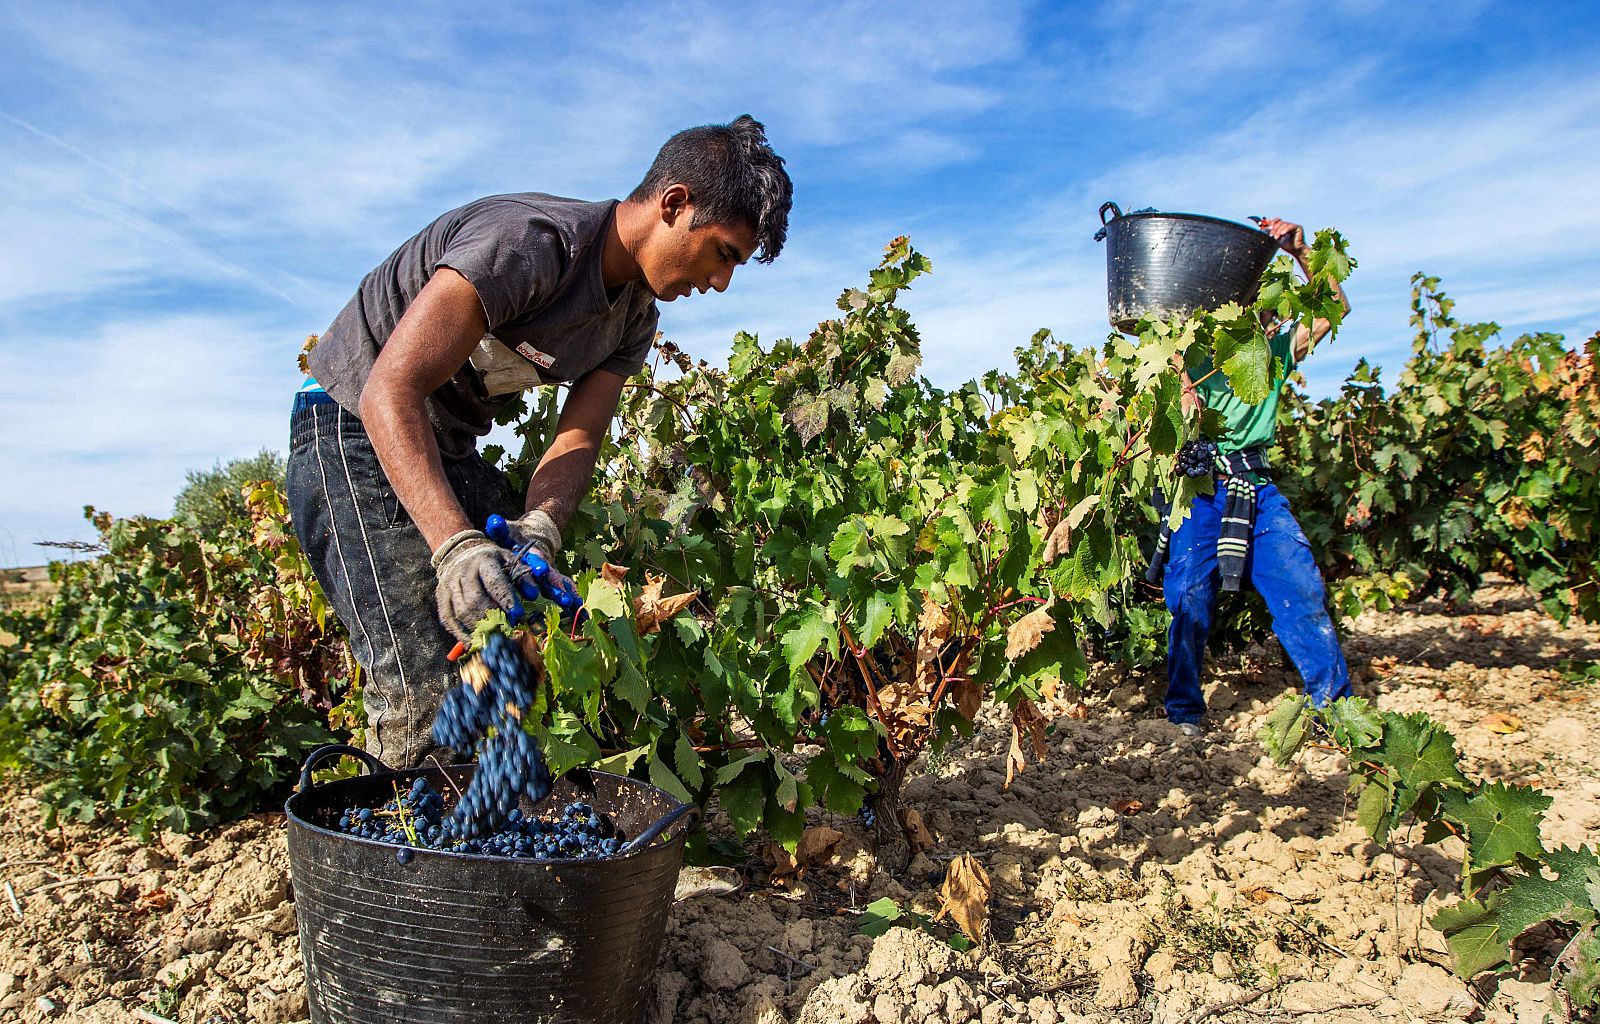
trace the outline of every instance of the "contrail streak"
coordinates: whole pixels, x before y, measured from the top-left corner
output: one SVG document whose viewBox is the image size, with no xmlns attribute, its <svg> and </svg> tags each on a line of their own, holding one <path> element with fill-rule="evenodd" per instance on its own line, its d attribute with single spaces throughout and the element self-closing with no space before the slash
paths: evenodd
<svg viewBox="0 0 1600 1024">
<path fill-rule="evenodd" d="M 195 224 L 212 234 L 233 243 L 242 244 L 240 240 L 192 213 L 174 204 L 158 193 L 71 143 L 0 109 L 0 118 L 65 151 L 111 176 L 132 189 L 144 194 L 166 209 Z M 142 222 L 146 229 L 165 236 L 231 275 L 249 282 L 266 292 L 305 312 L 315 312 L 305 305 L 302 300 L 283 291 L 258 273 L 221 255 L 170 227 L 162 225 L 125 203 L 108 200 L 122 209 L 125 214 Z"/>
</svg>

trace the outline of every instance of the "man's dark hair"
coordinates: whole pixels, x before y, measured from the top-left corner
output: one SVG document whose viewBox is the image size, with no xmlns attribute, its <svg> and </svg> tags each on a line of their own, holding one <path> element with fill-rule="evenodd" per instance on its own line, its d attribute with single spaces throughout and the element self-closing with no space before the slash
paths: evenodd
<svg viewBox="0 0 1600 1024">
<path fill-rule="evenodd" d="M 707 125 L 686 129 L 672 136 L 662 147 L 643 180 L 628 197 L 630 201 L 649 201 L 677 182 L 687 186 L 694 211 L 691 228 L 713 223 L 744 223 L 753 229 L 758 242 L 758 262 L 770 263 L 778 256 L 786 237 L 788 215 L 792 204 L 792 182 L 783 167 L 784 160 L 775 154 L 768 143 L 763 125 L 746 114 L 725 125 Z"/>
</svg>

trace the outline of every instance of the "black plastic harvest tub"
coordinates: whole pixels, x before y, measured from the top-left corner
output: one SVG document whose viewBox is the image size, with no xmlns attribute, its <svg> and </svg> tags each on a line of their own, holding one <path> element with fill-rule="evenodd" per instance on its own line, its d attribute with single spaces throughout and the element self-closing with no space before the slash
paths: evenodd
<svg viewBox="0 0 1600 1024">
<path fill-rule="evenodd" d="M 1254 300 L 1262 274 L 1279 248 L 1271 235 L 1248 225 L 1201 215 L 1147 211 L 1123 214 L 1115 203 L 1107 202 L 1100 207 L 1102 226 L 1094 238 L 1106 241 L 1108 314 L 1111 325 L 1121 333 L 1132 334 L 1139 318 L 1149 314 L 1161 319 L 1215 309 L 1231 301 L 1246 305 Z"/>
<path fill-rule="evenodd" d="M 337 819 L 347 806 L 380 806 L 420 774 L 452 803 L 456 788 L 466 789 L 475 765 L 393 772 L 356 747 L 319 748 L 306 762 L 299 789 L 285 804 L 296 912 L 313 1024 L 564 1022 L 587 1024 L 633 1024 L 641 1018 L 662 941 L 694 807 L 638 780 L 579 768 L 559 780 L 541 811 L 581 799 L 610 816 L 632 841 L 614 858 L 542 862 L 417 849 L 407 865 L 397 862 L 396 847 L 337 832 Z M 370 774 L 312 787 L 312 765 L 330 754 L 351 754 L 366 763 Z"/>
</svg>

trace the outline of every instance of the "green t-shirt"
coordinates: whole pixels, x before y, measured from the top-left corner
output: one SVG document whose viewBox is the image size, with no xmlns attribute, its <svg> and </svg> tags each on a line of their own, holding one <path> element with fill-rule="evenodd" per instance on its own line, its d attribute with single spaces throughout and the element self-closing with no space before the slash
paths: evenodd
<svg viewBox="0 0 1600 1024">
<path fill-rule="evenodd" d="M 1274 439 L 1279 398 L 1287 378 L 1297 365 L 1293 345 L 1296 321 L 1283 322 L 1268 339 L 1278 372 L 1274 379 L 1269 396 L 1257 405 L 1246 405 L 1235 396 L 1224 373 L 1219 372 L 1197 385 L 1196 391 L 1207 407 L 1221 413 L 1227 425 L 1226 433 L 1217 439 L 1219 450 L 1230 453 L 1261 445 L 1270 445 Z M 1189 369 L 1189 379 L 1198 381 L 1212 371 L 1211 359 L 1207 357 L 1201 365 Z"/>
</svg>

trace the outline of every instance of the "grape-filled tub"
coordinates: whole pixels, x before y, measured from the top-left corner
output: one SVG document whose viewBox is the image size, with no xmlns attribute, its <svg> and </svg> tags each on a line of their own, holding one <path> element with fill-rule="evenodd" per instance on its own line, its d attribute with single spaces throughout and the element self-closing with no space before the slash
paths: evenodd
<svg viewBox="0 0 1600 1024">
<path fill-rule="evenodd" d="M 563 1022 L 575 1024 L 633 1024 L 641 1018 L 665 930 L 685 841 L 696 810 L 648 783 L 578 768 L 557 781 L 549 798 L 528 814 L 580 799 L 611 818 L 630 840 L 614 857 L 541 861 L 422 849 L 398 859 L 396 846 L 341 833 L 336 824 L 345 807 L 380 805 L 421 776 L 442 793 L 467 789 L 475 765 L 393 772 L 356 747 L 322 747 L 307 759 L 299 788 L 286 802 L 291 871 L 312 1024 Z M 351 754 L 366 763 L 368 774 L 313 787 L 312 766 L 330 754 Z"/>
<path fill-rule="evenodd" d="M 1111 325 L 1121 333 L 1132 334 L 1139 319 L 1147 314 L 1162 319 L 1174 316 L 1186 316 L 1197 310 L 1214 310 L 1231 301 L 1246 305 L 1255 299 L 1262 274 L 1280 248 L 1273 236 L 1248 225 L 1201 215 L 1145 211 L 1123 214 L 1115 203 L 1107 202 L 1100 207 L 1101 229 L 1094 237 L 1106 241 L 1108 314 Z"/>
</svg>

